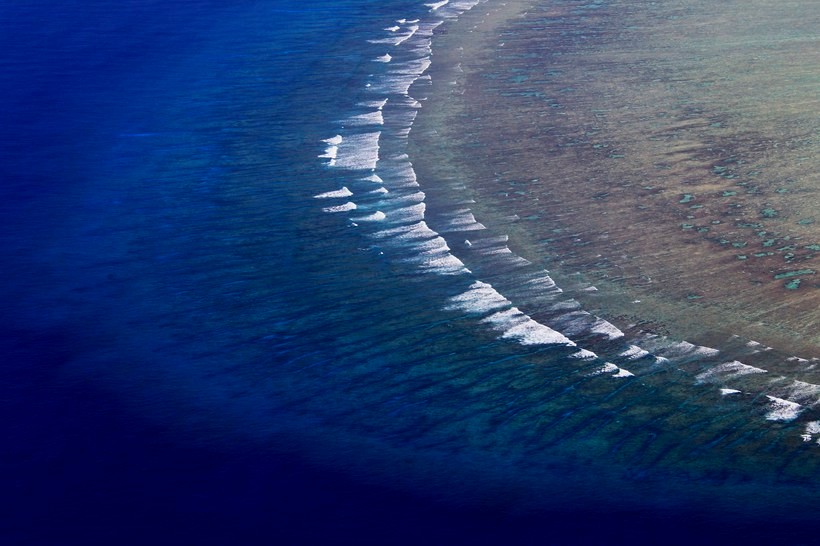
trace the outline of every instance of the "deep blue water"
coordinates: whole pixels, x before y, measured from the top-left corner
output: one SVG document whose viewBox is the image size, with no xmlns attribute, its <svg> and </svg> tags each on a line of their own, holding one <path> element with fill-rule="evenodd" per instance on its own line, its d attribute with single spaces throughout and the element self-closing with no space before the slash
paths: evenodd
<svg viewBox="0 0 820 546">
<path fill-rule="evenodd" d="M 445 271 L 441 263 L 368 227 L 368 197 L 358 198 L 361 215 L 322 212 L 345 201 L 312 196 L 346 186 L 366 196 L 365 169 L 328 167 L 323 140 L 343 133 L 348 142 L 365 131 L 344 119 L 373 110 L 364 83 L 383 84 L 373 57 L 394 46 L 368 42 L 400 18 L 430 18 L 429 8 L 412 1 L 130 1 L 78 0 L 65 2 L 25 2 L 0 7 L 0 195 L 2 279 L 0 286 L 3 505 L 0 534 L 6 544 L 540 544 L 756 541 L 774 536 L 794 542 L 815 532 L 805 511 L 798 514 L 799 525 L 779 520 L 790 504 L 726 510 L 741 501 L 749 478 L 721 474 L 721 455 L 699 474 L 706 490 L 728 482 L 727 501 L 714 507 L 697 503 L 700 481 L 677 498 L 675 481 L 646 461 L 613 474 L 568 455 L 579 449 L 561 440 L 579 434 L 592 450 L 598 429 L 607 441 L 623 431 L 612 416 L 631 407 L 626 397 L 661 399 L 656 387 L 583 386 L 565 375 L 594 370 L 599 363 L 580 364 L 571 347 L 522 343 L 451 303 L 476 280 Z M 414 108 L 390 90 L 380 150 L 386 187 L 410 204 L 417 203 L 415 186 L 402 187 L 400 121 Z M 638 460 L 645 439 L 637 433 L 605 449 Z M 469 267 L 504 287 L 503 267 L 477 261 Z M 706 397 L 704 388 L 679 393 L 673 377 L 670 407 Z M 429 222 L 444 225 L 449 204 L 432 205 Z M 774 447 L 772 438 L 752 427 L 746 435 Z M 777 496 L 770 480 L 757 487 L 767 500 Z M 599 421 L 578 417 L 600 402 Z M 387 216 L 407 213 L 404 201 Z M 542 409 L 541 396 L 558 400 Z M 684 463 L 698 466 L 696 453 Z"/>
</svg>

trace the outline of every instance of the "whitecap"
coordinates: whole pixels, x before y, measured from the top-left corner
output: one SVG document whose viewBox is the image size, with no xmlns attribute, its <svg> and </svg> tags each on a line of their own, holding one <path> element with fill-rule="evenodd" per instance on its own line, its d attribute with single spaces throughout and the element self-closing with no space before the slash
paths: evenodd
<svg viewBox="0 0 820 546">
<path fill-rule="evenodd" d="M 343 140 L 342 135 L 337 135 L 327 139 L 323 139 L 323 142 L 327 144 L 324 152 L 317 157 L 324 159 L 329 159 L 329 165 L 331 166 L 335 165 L 339 147 Z"/>
<path fill-rule="evenodd" d="M 445 306 L 444 310 L 456 310 L 465 311 L 470 313 L 485 314 L 492 311 L 496 311 L 509 306 L 512 303 L 504 297 L 498 292 L 491 285 L 481 281 L 476 281 L 464 292 L 448 299 L 449 304 Z"/>
<path fill-rule="evenodd" d="M 458 275 L 471 273 L 464 263 L 448 252 L 444 252 L 432 257 L 423 257 L 419 265 L 423 271 L 444 275 Z"/>
<path fill-rule="evenodd" d="M 358 106 L 369 108 L 372 108 L 378 110 L 382 110 L 387 103 L 389 99 L 385 98 L 380 100 L 369 100 L 363 101 L 358 103 Z"/>
<path fill-rule="evenodd" d="M 426 208 L 425 203 L 419 203 L 417 204 L 400 208 L 389 212 L 390 218 L 392 221 L 407 222 L 416 222 L 424 218 L 424 212 Z"/>
<path fill-rule="evenodd" d="M 343 140 L 339 146 L 338 154 L 336 158 L 335 166 L 339 168 L 355 170 L 375 169 L 377 163 L 379 159 L 379 142 L 381 131 L 372 132 L 350 135 Z"/>
<path fill-rule="evenodd" d="M 322 210 L 327 213 L 344 212 L 357 209 L 357 205 L 352 202 L 348 202 L 344 204 L 336 206 L 328 207 L 323 208 Z"/>
<path fill-rule="evenodd" d="M 762 369 L 747 365 L 736 360 L 731 362 L 726 362 L 713 367 L 706 371 L 699 374 L 695 377 L 697 384 L 722 382 L 735 379 L 746 375 L 755 374 L 767 373 L 767 371 Z"/>
<path fill-rule="evenodd" d="M 321 199 L 332 198 L 342 198 L 352 196 L 353 194 L 347 187 L 343 187 L 338 190 L 321 193 L 313 196 L 315 198 Z"/>
<path fill-rule="evenodd" d="M 599 334 L 605 337 L 609 340 L 619 339 L 625 335 L 621 330 L 606 320 L 597 317 L 594 323 L 590 328 L 590 332 L 594 334 Z"/>
<path fill-rule="evenodd" d="M 595 376 L 607 373 L 613 373 L 619 371 L 620 369 L 618 366 L 610 362 L 606 362 L 603 366 L 599 368 L 590 374 L 590 376 Z"/>
<path fill-rule="evenodd" d="M 326 148 L 324 153 L 321 154 L 317 157 L 330 160 L 329 163 L 330 166 L 334 166 L 336 162 L 336 158 L 338 154 L 338 146 L 331 145 Z"/>
<path fill-rule="evenodd" d="M 630 360 L 636 360 L 644 357 L 648 355 L 648 351 L 647 351 L 635 345 L 631 345 L 617 356 Z"/>
<path fill-rule="evenodd" d="M 641 346 L 653 353 L 667 358 L 676 360 L 687 359 L 700 359 L 713 357 L 719 354 L 718 350 L 710 347 L 700 346 L 684 341 L 674 341 L 665 337 L 657 336 L 649 336 L 640 342 Z"/>
<path fill-rule="evenodd" d="M 438 10 L 441 7 L 449 3 L 449 0 L 441 0 L 441 1 L 433 3 L 429 3 L 423 4 L 427 7 L 429 7 L 431 12 Z"/>
<path fill-rule="evenodd" d="M 564 292 L 555 283 L 546 270 L 542 270 L 535 273 L 533 277 L 526 280 L 522 285 L 533 291 L 540 293 L 546 292 L 559 293 Z"/>
<path fill-rule="evenodd" d="M 768 395 L 766 396 L 770 403 L 770 410 L 766 415 L 766 419 L 772 421 L 791 421 L 797 418 L 803 409 L 800 404 L 787 400 Z"/>
<path fill-rule="evenodd" d="M 443 233 L 483 230 L 487 228 L 476 220 L 470 209 L 461 209 L 445 215 L 446 219 L 446 224 L 440 231 Z"/>
<path fill-rule="evenodd" d="M 398 226 L 379 231 L 372 235 L 379 238 L 396 238 L 401 240 L 414 239 L 425 239 L 437 236 L 437 233 L 429 228 L 423 220 L 416 223 L 412 224 Z"/>
<path fill-rule="evenodd" d="M 360 179 L 361 181 L 377 183 L 378 184 L 383 184 L 384 181 L 377 175 L 375 174 L 371 174 L 370 176 L 364 177 Z"/>
<path fill-rule="evenodd" d="M 351 218 L 351 220 L 358 222 L 365 221 L 363 222 L 372 221 L 381 221 L 385 219 L 386 215 L 381 211 L 377 211 L 371 214 L 359 217 Z"/>
<path fill-rule="evenodd" d="M 384 124 L 384 119 L 381 110 L 378 110 L 362 114 L 353 115 L 345 119 L 342 123 L 346 126 L 382 125 Z"/>
<path fill-rule="evenodd" d="M 577 358 L 583 360 L 590 360 L 597 359 L 599 355 L 589 350 L 585 349 L 581 349 L 569 356 L 573 358 Z"/>
<path fill-rule="evenodd" d="M 389 74 L 394 75 L 408 75 L 418 77 L 428 70 L 431 65 L 432 60 L 428 57 L 424 57 L 419 59 L 415 59 L 393 64 Z"/>
<path fill-rule="evenodd" d="M 786 397 L 791 400 L 797 401 L 804 405 L 814 405 L 820 403 L 820 385 L 797 380 L 795 380 L 778 390 L 778 394 Z"/>
<path fill-rule="evenodd" d="M 522 312 L 516 306 L 506 310 L 496 312 L 482 320 L 492 325 L 503 332 L 501 337 L 505 339 L 513 339 L 524 345 L 556 345 L 577 346 L 571 340 L 559 332 L 537 322 Z"/>
</svg>

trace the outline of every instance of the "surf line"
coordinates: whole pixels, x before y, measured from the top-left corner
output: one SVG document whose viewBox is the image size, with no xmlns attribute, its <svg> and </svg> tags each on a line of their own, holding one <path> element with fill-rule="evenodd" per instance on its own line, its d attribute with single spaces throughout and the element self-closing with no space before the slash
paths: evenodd
<svg viewBox="0 0 820 546">
<path fill-rule="evenodd" d="M 365 77 L 363 92 L 376 98 L 355 103 L 355 111 L 339 121 L 338 134 L 323 140 L 324 150 L 318 157 L 326 161 L 327 167 L 347 172 L 351 178 L 343 187 L 314 195 L 321 199 L 340 199 L 339 204 L 323 207 L 327 213 L 359 213 L 348 217 L 351 227 L 379 226 L 367 235 L 402 255 L 397 261 L 411 265 L 419 272 L 464 277 L 464 287 L 443 304 L 442 310 L 472 315 L 501 338 L 527 346 L 563 346 L 574 350 L 570 357 L 598 364 L 589 375 L 626 379 L 641 375 L 622 367 L 634 362 L 649 370 L 656 366 L 671 365 L 694 360 L 703 361 L 707 370 L 693 378 L 693 384 L 713 383 L 723 396 L 738 394 L 741 390 L 727 387 L 740 376 L 725 372 L 745 364 L 722 361 L 717 349 L 650 335 L 630 340 L 614 325 L 581 309 L 577 301 L 565 297 L 545 270 L 530 271 L 525 283 L 538 298 L 554 302 L 553 310 L 561 310 L 553 324 L 543 324 L 524 312 L 490 283 L 480 280 L 452 251 L 444 237 L 427 224 L 425 198 L 406 150 L 407 138 L 422 102 L 409 94 L 413 84 L 431 81 L 427 71 L 431 64 L 432 40 L 435 29 L 448 19 L 454 19 L 486 0 L 471 0 L 466 2 L 439 2 L 425 5 L 429 10 L 424 19 L 398 19 L 390 26 L 382 28 L 383 35 L 366 41 L 383 49 L 372 57 L 379 69 Z M 470 209 L 461 207 L 453 213 L 446 232 L 465 235 L 463 247 L 485 259 L 504 262 L 509 269 L 521 271 L 532 264 L 511 251 L 503 241 L 477 235 L 487 228 L 475 219 Z M 764 392 L 770 405 L 765 419 L 772 421 L 790 421 L 796 419 L 806 406 L 820 402 L 820 390 L 805 387 L 787 392 Z M 591 350 L 581 347 L 571 338 L 596 335 L 610 341 L 624 340 L 612 354 L 603 358 Z M 807 392 L 816 396 L 810 401 Z"/>
</svg>

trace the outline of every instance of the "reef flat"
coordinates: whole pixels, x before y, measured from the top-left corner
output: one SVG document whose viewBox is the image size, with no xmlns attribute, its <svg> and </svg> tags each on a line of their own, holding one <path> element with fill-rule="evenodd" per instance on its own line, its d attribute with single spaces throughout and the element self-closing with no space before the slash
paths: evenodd
<svg viewBox="0 0 820 546">
<path fill-rule="evenodd" d="M 508 222 L 511 242 L 528 259 L 539 258 L 564 282 L 598 290 L 578 290 L 587 307 L 627 330 L 635 327 L 710 345 L 737 334 L 806 357 L 820 356 L 820 258 L 818 88 L 820 81 L 820 45 L 817 8 L 807 1 L 714 2 L 674 0 L 646 4 L 619 0 L 607 2 L 562 1 L 510 2 L 476 13 L 457 36 L 445 36 L 455 47 L 442 47 L 433 67 L 434 89 L 420 121 L 414 145 L 439 160 L 423 166 L 430 178 L 462 174 L 478 215 Z"/>
</svg>

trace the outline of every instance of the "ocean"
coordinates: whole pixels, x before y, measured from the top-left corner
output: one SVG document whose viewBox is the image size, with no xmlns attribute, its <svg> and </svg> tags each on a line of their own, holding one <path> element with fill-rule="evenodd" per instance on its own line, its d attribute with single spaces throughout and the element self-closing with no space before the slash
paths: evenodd
<svg viewBox="0 0 820 546">
<path fill-rule="evenodd" d="M 790 298 L 789 330 L 746 324 L 758 292 L 726 297 L 699 276 L 645 286 L 654 262 L 622 264 L 605 253 L 641 254 L 677 265 L 678 238 L 718 224 L 698 208 L 641 230 L 594 239 L 603 215 L 627 214 L 643 229 L 670 206 L 691 207 L 717 188 L 675 185 L 661 199 L 656 180 L 616 188 L 611 179 L 637 175 L 616 161 L 640 163 L 642 177 L 661 152 L 634 142 L 656 119 L 673 119 L 662 107 L 632 118 L 635 87 L 613 85 L 607 94 L 594 85 L 630 75 L 587 45 L 609 32 L 648 32 L 658 20 L 698 22 L 699 2 L 663 2 L 637 22 L 634 2 L 347 0 L 151 1 L 39 1 L 0 6 L 0 212 L 3 438 L 0 460 L 5 499 L 0 529 L 3 544 L 499 544 L 812 543 L 820 528 L 812 506 L 818 494 L 818 401 L 815 262 L 812 207 L 811 130 L 811 101 L 793 98 L 788 123 L 766 116 L 764 127 L 788 127 L 798 136 L 783 139 L 793 162 L 705 160 L 703 167 L 721 182 L 781 168 L 769 199 L 748 205 L 773 223 L 788 216 L 794 227 L 750 225 L 737 210 L 767 190 L 759 183 L 734 210 L 736 228 L 750 230 L 786 264 L 768 268 L 767 298 Z M 710 137 L 732 139 L 730 104 L 718 120 L 691 106 L 695 90 L 668 87 Z M 737 253 L 710 277 L 745 274 L 753 242 L 714 243 Z M 693 81 L 712 51 L 697 43 L 685 73 Z M 772 43 L 798 43 L 807 59 L 816 51 L 816 37 L 777 37 Z M 786 89 L 811 93 L 811 72 L 802 71 Z M 666 157 L 665 179 L 696 176 Z M 715 253 L 703 245 L 686 268 L 694 272 Z M 808 3 L 793 2 L 807 20 L 819 16 Z M 648 208 L 636 214 L 621 206 L 632 199 Z M 674 152 L 695 154 L 681 136 Z M 659 266 L 654 278 L 678 274 Z M 599 135 L 623 135 L 617 146 Z M 655 71 L 640 82 L 665 81 Z"/>
</svg>

